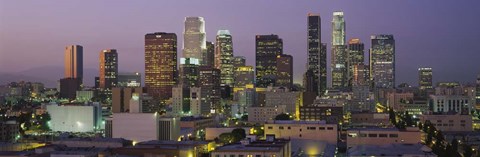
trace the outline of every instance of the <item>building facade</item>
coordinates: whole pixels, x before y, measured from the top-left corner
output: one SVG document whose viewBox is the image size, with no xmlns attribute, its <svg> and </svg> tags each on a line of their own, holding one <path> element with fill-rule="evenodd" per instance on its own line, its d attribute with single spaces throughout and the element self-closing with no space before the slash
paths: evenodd
<svg viewBox="0 0 480 157">
<path fill-rule="evenodd" d="M 207 51 L 206 38 L 205 25 L 205 21 L 203 17 L 186 17 L 184 23 L 184 29 L 183 36 L 184 34 L 183 51 L 183 58 L 194 58 L 198 59 L 202 64 L 203 62 L 203 54 Z"/>
<path fill-rule="evenodd" d="M 277 56 L 283 54 L 283 40 L 277 35 L 271 34 L 273 35 L 256 35 L 256 64 L 255 70 L 256 74 L 256 87 L 266 87 L 270 85 L 275 85 L 277 77 Z"/>
<path fill-rule="evenodd" d="M 147 89 L 148 94 L 156 98 L 163 100 L 169 99 L 172 95 L 172 88 L 177 82 L 177 38 L 175 34 L 171 33 L 158 32 L 156 33 L 146 34 L 145 37 L 145 86 Z"/>
<path fill-rule="evenodd" d="M 328 124 L 324 121 L 273 121 L 273 123 L 269 123 L 264 125 L 265 130 L 264 131 L 265 136 L 272 135 L 279 138 L 292 139 L 307 139 L 327 142 L 327 143 L 336 145 L 338 136 L 337 124 Z"/>
<path fill-rule="evenodd" d="M 118 80 L 117 87 L 141 87 L 141 83 L 142 77 L 140 73 L 136 72 L 132 73 L 119 73 L 118 76 Z"/>
<path fill-rule="evenodd" d="M 246 86 L 248 84 L 254 84 L 255 78 L 254 67 L 252 66 L 240 66 L 236 68 L 235 72 L 234 81 L 235 79 L 234 87 L 237 88 L 242 88 Z"/>
<path fill-rule="evenodd" d="M 83 47 L 79 45 L 70 45 L 65 48 L 65 56 L 64 60 L 65 72 L 64 78 L 77 78 L 82 79 L 83 77 Z"/>
<path fill-rule="evenodd" d="M 321 17 L 318 15 L 309 13 L 307 18 L 307 22 L 308 38 L 307 37 L 308 54 L 307 73 L 311 73 L 310 76 L 312 80 L 305 83 L 306 88 L 308 92 L 313 92 L 319 95 L 323 94 L 325 91 L 327 86 L 326 73 L 326 51 L 321 51 L 326 48 L 321 42 Z"/>
<path fill-rule="evenodd" d="M 357 38 L 353 38 L 348 41 L 348 47 L 347 52 L 348 57 L 347 61 L 348 73 L 348 87 L 352 87 L 355 81 L 355 72 L 357 75 L 357 79 L 360 79 L 358 74 L 364 74 L 359 71 L 364 69 L 364 68 L 358 66 L 364 66 L 364 58 L 365 60 L 364 53 L 364 44 Z M 354 71 L 357 70 L 357 72 Z"/>
<path fill-rule="evenodd" d="M 376 127 L 374 128 L 356 128 L 347 130 L 347 148 L 353 147 L 361 145 L 378 145 L 376 146 L 391 144 L 398 144 L 396 143 L 405 144 L 416 144 L 421 142 L 421 132 L 416 128 L 409 127 L 405 130 L 401 130 L 394 128 L 384 128 Z"/>
<path fill-rule="evenodd" d="M 99 76 L 99 88 L 111 90 L 112 87 L 116 87 L 118 83 L 118 57 L 117 50 L 115 49 L 106 49 L 108 50 L 103 50 L 100 52 L 99 59 L 99 63 L 100 63 L 99 67 L 100 71 Z"/>
<path fill-rule="evenodd" d="M 372 81 L 375 88 L 395 88 L 395 41 L 393 35 L 371 35 L 371 43 L 369 63 L 370 63 L 370 78 Z"/>
<path fill-rule="evenodd" d="M 216 39 L 215 50 L 215 68 L 219 69 L 221 72 L 221 84 L 226 85 L 230 86 L 228 87 L 233 87 L 234 83 L 234 78 L 233 51 L 233 46 L 232 37 L 229 31 L 227 30 L 219 30 L 217 33 Z"/>
<path fill-rule="evenodd" d="M 283 54 L 278 56 L 277 57 L 277 73 L 276 86 L 289 88 L 290 90 L 293 86 L 293 57 L 290 55 Z"/>
<path fill-rule="evenodd" d="M 426 67 L 422 68 L 420 68 L 418 69 L 419 79 L 419 85 L 420 90 L 433 89 L 433 75 L 432 68 Z"/>
<path fill-rule="evenodd" d="M 338 89 L 342 89 L 348 86 L 348 67 L 347 62 L 348 58 L 346 42 L 346 25 L 344 17 L 344 13 L 340 11 L 333 12 L 332 27 L 332 47 L 331 54 L 332 52 L 331 58 L 332 56 L 331 63 L 331 68 L 332 88 Z"/>
</svg>

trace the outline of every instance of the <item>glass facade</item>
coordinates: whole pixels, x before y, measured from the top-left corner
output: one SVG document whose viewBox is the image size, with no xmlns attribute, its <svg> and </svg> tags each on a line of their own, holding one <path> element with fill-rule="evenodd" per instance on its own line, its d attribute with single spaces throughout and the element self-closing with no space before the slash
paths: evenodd
<svg viewBox="0 0 480 157">
<path fill-rule="evenodd" d="M 175 33 L 170 33 L 158 32 L 158 33 L 145 34 L 145 86 L 149 95 L 155 98 L 162 100 L 168 99 L 172 97 L 172 87 L 176 84 L 177 80 L 177 37 Z"/>
<path fill-rule="evenodd" d="M 186 58 L 195 58 L 199 59 L 202 64 L 203 62 L 203 55 L 207 50 L 206 39 L 205 26 L 205 22 L 203 17 L 186 17 L 185 19 L 184 32 L 183 53 L 183 57 Z"/>
<path fill-rule="evenodd" d="M 346 28 L 345 23 L 344 16 L 343 12 L 338 11 L 333 13 L 332 26 L 332 52 L 331 50 L 332 56 L 331 64 L 332 80 L 332 87 L 338 89 L 344 88 L 348 86 L 348 71 L 347 62 L 348 58 L 346 43 L 346 39 L 345 30 Z"/>
<path fill-rule="evenodd" d="M 308 76 L 306 73 L 304 77 L 312 77 L 310 78 L 304 78 L 307 80 L 312 80 L 310 81 L 305 81 L 305 85 L 308 92 L 313 92 L 319 95 L 325 92 L 327 87 L 326 72 L 326 50 L 326 45 L 324 46 L 321 42 L 321 16 L 314 14 L 308 14 L 308 24 L 307 22 L 308 37 L 307 41 L 308 47 L 308 59 L 307 70 Z"/>
<path fill-rule="evenodd" d="M 99 88 L 112 90 L 111 89 L 112 87 L 116 87 L 118 82 L 118 55 L 117 50 L 113 49 L 110 49 L 106 50 L 102 50 L 100 53 L 99 60 L 100 64 L 99 69 L 100 69 L 99 80 Z"/>
<path fill-rule="evenodd" d="M 220 69 L 221 73 L 221 84 L 226 85 L 230 86 L 228 87 L 233 87 L 234 81 L 234 77 L 233 79 L 234 74 L 233 55 L 233 46 L 232 37 L 229 31 L 227 30 L 219 30 L 217 34 L 215 47 L 215 68 Z"/>
<path fill-rule="evenodd" d="M 276 61 L 277 56 L 283 54 L 283 40 L 276 35 L 272 34 L 273 35 L 257 35 L 256 38 L 256 87 L 266 87 L 270 85 L 275 85 L 277 74 L 277 59 Z"/>
<path fill-rule="evenodd" d="M 373 82 L 375 88 L 395 88 L 395 41 L 393 35 L 373 35 L 371 37 L 370 60 L 370 78 Z"/>
</svg>

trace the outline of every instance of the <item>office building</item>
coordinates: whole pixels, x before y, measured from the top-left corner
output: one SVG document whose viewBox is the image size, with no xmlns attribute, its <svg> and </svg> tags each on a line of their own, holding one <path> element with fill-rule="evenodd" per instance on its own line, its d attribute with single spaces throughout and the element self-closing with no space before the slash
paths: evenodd
<svg viewBox="0 0 480 157">
<path fill-rule="evenodd" d="M 371 35 L 371 43 L 369 63 L 370 63 L 370 78 L 373 84 L 374 88 L 395 88 L 395 41 L 393 35 Z"/>
<path fill-rule="evenodd" d="M 179 79 L 179 84 L 182 84 L 187 87 L 197 87 L 198 85 L 199 69 L 200 63 L 198 59 L 194 58 L 180 58 L 180 65 L 179 74 L 180 81 Z"/>
<path fill-rule="evenodd" d="M 83 77 L 83 47 L 79 45 L 70 45 L 65 48 L 65 60 L 64 58 L 65 73 L 64 78 L 77 78 L 81 80 Z"/>
<path fill-rule="evenodd" d="M 285 87 L 291 89 L 293 86 L 293 58 L 291 55 L 287 55 L 283 54 L 278 56 L 277 57 L 277 73 L 276 86 L 281 87 Z"/>
<path fill-rule="evenodd" d="M 254 77 L 255 73 L 254 72 L 253 66 L 240 66 L 236 68 L 235 72 L 234 81 L 235 79 L 234 87 L 237 88 L 242 88 L 246 86 L 248 84 L 254 84 L 255 79 Z"/>
<path fill-rule="evenodd" d="M 420 68 L 418 69 L 419 79 L 419 86 L 420 90 L 433 89 L 433 75 L 432 68 L 426 67 L 422 68 Z"/>
<path fill-rule="evenodd" d="M 235 69 L 242 66 L 246 66 L 246 58 L 243 56 L 237 56 L 233 57 L 233 64 Z"/>
<path fill-rule="evenodd" d="M 430 106 L 434 107 L 433 108 L 432 111 L 435 112 L 442 113 L 446 113 L 452 111 L 459 113 L 470 113 L 471 107 L 470 97 L 462 95 L 430 95 Z"/>
<path fill-rule="evenodd" d="M 118 76 L 118 80 L 117 87 L 141 87 L 141 79 L 142 77 L 140 73 L 136 72 L 132 73 L 119 73 Z"/>
<path fill-rule="evenodd" d="M 250 123 L 254 123 L 263 124 L 269 121 L 275 120 L 275 117 L 280 114 L 285 113 L 286 113 L 285 108 L 287 106 L 283 105 L 278 105 L 280 106 L 261 106 L 263 107 L 255 106 L 251 106 L 247 108 L 246 108 L 248 115 L 248 122 Z"/>
<path fill-rule="evenodd" d="M 364 44 L 357 38 L 353 38 L 348 41 L 348 47 L 347 52 L 348 57 L 347 61 L 348 73 L 348 86 L 351 87 L 354 85 L 355 70 L 359 70 L 360 70 L 358 66 L 359 65 L 364 66 L 364 58 L 365 60 L 364 54 Z M 362 67 L 362 70 L 366 69 Z M 357 75 L 358 75 L 358 71 L 357 71 Z M 357 77 L 358 80 L 358 76 Z"/>
<path fill-rule="evenodd" d="M 20 131 L 20 124 L 17 122 L 13 120 L 14 121 L 0 121 L 0 142 L 13 143 L 19 140 L 20 134 L 19 129 Z"/>
<path fill-rule="evenodd" d="M 76 99 L 76 91 L 80 90 L 81 84 L 82 86 L 81 79 L 77 78 L 62 78 L 64 79 L 60 79 L 60 98 L 62 98 L 72 100 Z"/>
<path fill-rule="evenodd" d="M 332 27 L 332 43 L 331 58 L 332 56 L 331 63 L 331 69 L 332 87 L 336 89 L 345 89 L 348 85 L 348 58 L 346 42 L 346 26 L 344 17 L 344 13 L 340 11 L 333 12 Z"/>
<path fill-rule="evenodd" d="M 266 87 L 270 85 L 275 85 L 277 77 L 277 59 L 276 61 L 277 56 L 283 54 L 283 40 L 277 35 L 271 34 L 273 35 L 256 35 L 256 59 L 255 57 L 256 66 L 255 73 L 256 71 L 256 87 Z"/>
<path fill-rule="evenodd" d="M 355 126 L 375 126 L 382 127 L 391 125 L 390 123 L 389 114 L 385 113 L 364 112 L 353 112 L 351 113 L 350 124 L 348 125 Z"/>
<path fill-rule="evenodd" d="M 264 131 L 265 136 L 270 135 L 275 135 L 275 137 L 289 139 L 306 139 L 327 142 L 327 143 L 336 145 L 337 143 L 338 132 L 337 128 L 337 124 L 328 124 L 324 121 L 300 121 L 286 120 L 288 121 L 282 120 L 276 120 L 271 123 L 266 123 L 264 126 L 265 130 Z"/>
<path fill-rule="evenodd" d="M 144 90 L 140 87 L 116 87 L 112 89 L 112 112 L 115 113 L 130 112 L 130 103 L 133 97 L 134 96 L 139 97 L 140 101 L 142 99 L 143 91 Z"/>
<path fill-rule="evenodd" d="M 99 80 L 99 88 L 111 90 L 112 87 L 116 87 L 118 82 L 118 57 L 117 50 L 115 49 L 106 49 L 108 50 L 103 50 L 100 52 L 99 59 L 100 64 L 99 69 L 100 69 Z"/>
<path fill-rule="evenodd" d="M 442 131 L 443 132 L 468 132 L 473 131 L 472 120 L 472 116 L 467 114 L 451 113 L 448 113 L 444 114 L 429 114 L 421 115 L 419 116 L 420 122 L 424 124 L 428 121 L 438 130 Z"/>
<path fill-rule="evenodd" d="M 88 104 L 66 104 L 64 105 L 50 104 L 46 106 L 47 111 L 51 117 L 50 124 L 50 128 L 52 131 L 69 132 L 93 132 L 98 129 L 103 128 L 102 119 L 102 111 L 101 107 L 99 103 L 92 103 Z"/>
<path fill-rule="evenodd" d="M 228 156 L 233 157 L 291 157 L 291 145 L 290 140 L 282 139 L 275 139 L 275 137 L 267 137 L 267 140 L 245 140 L 238 144 L 225 145 L 217 148 L 211 152 L 211 157 L 224 157 Z"/>
<path fill-rule="evenodd" d="M 233 52 L 233 46 L 232 37 L 229 31 L 227 30 L 219 30 L 217 33 L 216 39 L 215 50 L 215 68 L 219 69 L 221 73 L 221 84 L 225 86 L 233 87 L 234 82 L 233 75 L 234 77 Z"/>
<path fill-rule="evenodd" d="M 176 84 L 177 80 L 177 38 L 175 34 L 171 33 L 158 32 L 156 33 L 146 34 L 145 37 L 145 86 L 147 89 L 148 94 L 152 96 L 161 100 L 169 99 L 172 95 L 172 87 Z"/>
<path fill-rule="evenodd" d="M 326 57 L 327 59 L 326 52 L 326 45 L 321 44 L 321 17 L 316 14 L 309 13 L 307 19 L 307 24 L 308 36 L 307 40 L 308 52 L 307 74 L 309 78 L 310 76 L 311 81 L 305 81 L 305 85 L 308 92 L 313 92 L 319 95 L 323 94 L 325 91 L 327 86 L 326 73 Z"/>
<path fill-rule="evenodd" d="M 475 97 L 476 101 L 476 106 L 480 106 L 480 75 L 477 76 L 476 85 L 476 93 Z"/>
<path fill-rule="evenodd" d="M 206 41 L 205 22 L 203 17 L 186 17 L 185 20 L 184 24 L 184 29 L 183 36 L 184 34 L 183 51 L 183 58 L 194 58 L 198 59 L 202 64 L 203 62 L 203 55 L 207 50 Z"/>
<path fill-rule="evenodd" d="M 400 130 L 396 128 L 366 127 L 368 128 L 353 128 L 347 130 L 347 148 L 349 148 L 361 145 L 376 145 L 378 146 L 392 144 L 416 144 L 421 142 L 421 133 L 418 128 L 414 127 L 408 127 L 404 130 Z"/>
<path fill-rule="evenodd" d="M 92 101 L 92 97 L 93 99 L 96 93 L 96 91 L 92 90 L 78 90 L 80 91 L 76 91 L 76 101 L 79 102 L 88 102 Z"/>
<path fill-rule="evenodd" d="M 266 91 L 262 92 L 264 96 L 264 106 L 285 106 L 286 108 L 286 113 L 291 113 L 289 114 L 295 115 L 298 105 L 299 107 L 302 101 L 301 96 L 302 98 L 302 93 L 297 91 L 290 91 L 289 89 L 282 87 L 273 87 L 275 88 L 268 87 Z M 259 104 L 257 105 L 261 106 L 263 105 Z"/>
<path fill-rule="evenodd" d="M 204 92 L 202 93 L 205 95 L 205 99 L 207 104 L 211 104 L 210 105 L 211 110 L 220 109 L 221 90 L 220 75 L 220 70 L 216 69 L 212 67 L 204 66 L 200 66 L 199 69 L 199 83 Z"/>
<path fill-rule="evenodd" d="M 382 146 L 376 145 L 358 145 L 351 148 L 347 150 L 347 153 L 349 157 L 376 157 L 380 156 L 385 157 L 437 157 L 437 155 L 432 152 L 432 149 L 425 145 L 418 143 L 414 144 L 394 144 L 380 145 Z"/>
<path fill-rule="evenodd" d="M 343 113 L 344 108 L 343 105 L 337 104 L 337 101 L 334 99 L 316 99 L 313 104 L 307 105 L 299 106 L 299 113 L 300 120 L 311 121 L 318 121 L 322 120 L 329 124 L 336 124 L 343 123 Z"/>
<path fill-rule="evenodd" d="M 213 67 L 215 64 L 215 46 L 213 42 L 207 41 L 206 44 L 206 50 L 203 56 L 203 63 L 201 65 L 207 66 L 209 67 Z"/>
</svg>

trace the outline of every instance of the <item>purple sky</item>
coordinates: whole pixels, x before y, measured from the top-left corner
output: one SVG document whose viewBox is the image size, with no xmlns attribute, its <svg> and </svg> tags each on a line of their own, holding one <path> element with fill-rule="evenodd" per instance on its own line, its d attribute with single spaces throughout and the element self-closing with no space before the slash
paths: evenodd
<svg viewBox="0 0 480 157">
<path fill-rule="evenodd" d="M 472 82 L 480 71 L 480 50 L 478 45 L 480 41 L 480 1 L 476 0 L 454 1 L 448 0 L 408 0 L 396 1 L 374 0 L 333 0 L 329 1 L 317 0 L 288 0 L 283 1 L 273 0 L 244 0 L 240 1 L 226 0 L 216 0 L 188 1 L 180 0 L 168 1 L 94 0 L 78 0 L 74 1 L 54 0 L 44 1 L 31 0 L 27 1 L 0 1 L 0 72 L 9 72 L 14 73 L 37 67 L 48 66 L 63 66 L 63 50 L 66 45 L 77 44 L 84 46 L 84 67 L 98 69 L 98 55 L 101 49 L 116 48 L 119 53 L 120 71 L 139 71 L 143 73 L 144 59 L 144 34 L 152 32 L 175 32 L 179 38 L 178 48 L 179 56 L 181 56 L 183 22 L 185 16 L 203 16 L 206 21 L 207 40 L 212 42 L 218 29 L 229 29 L 233 36 L 234 48 L 234 55 L 247 56 L 247 64 L 254 65 L 255 34 L 278 34 L 284 41 L 284 53 L 294 55 L 295 82 L 300 82 L 305 69 L 306 55 L 306 26 L 307 12 L 318 13 L 322 16 L 322 42 L 328 43 L 328 59 L 330 59 L 331 26 L 332 12 L 339 10 L 344 11 L 347 27 L 347 39 L 357 37 L 366 44 L 366 48 L 370 47 L 369 35 L 374 34 L 393 34 L 396 40 L 397 78 L 397 86 L 401 81 L 417 85 L 417 68 L 421 66 L 429 66 L 434 68 L 434 81 L 451 81 Z"/>
</svg>

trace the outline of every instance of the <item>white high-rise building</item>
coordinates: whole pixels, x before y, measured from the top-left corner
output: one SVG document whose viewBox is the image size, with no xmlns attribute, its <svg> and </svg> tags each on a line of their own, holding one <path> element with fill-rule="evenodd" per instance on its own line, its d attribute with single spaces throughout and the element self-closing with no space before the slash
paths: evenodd
<svg viewBox="0 0 480 157">
<path fill-rule="evenodd" d="M 186 58 L 195 58 L 200 60 L 201 64 L 203 60 L 202 54 L 206 51 L 206 39 L 205 26 L 205 22 L 203 17 L 186 17 L 185 20 L 184 32 L 183 53 L 183 57 Z"/>
</svg>

